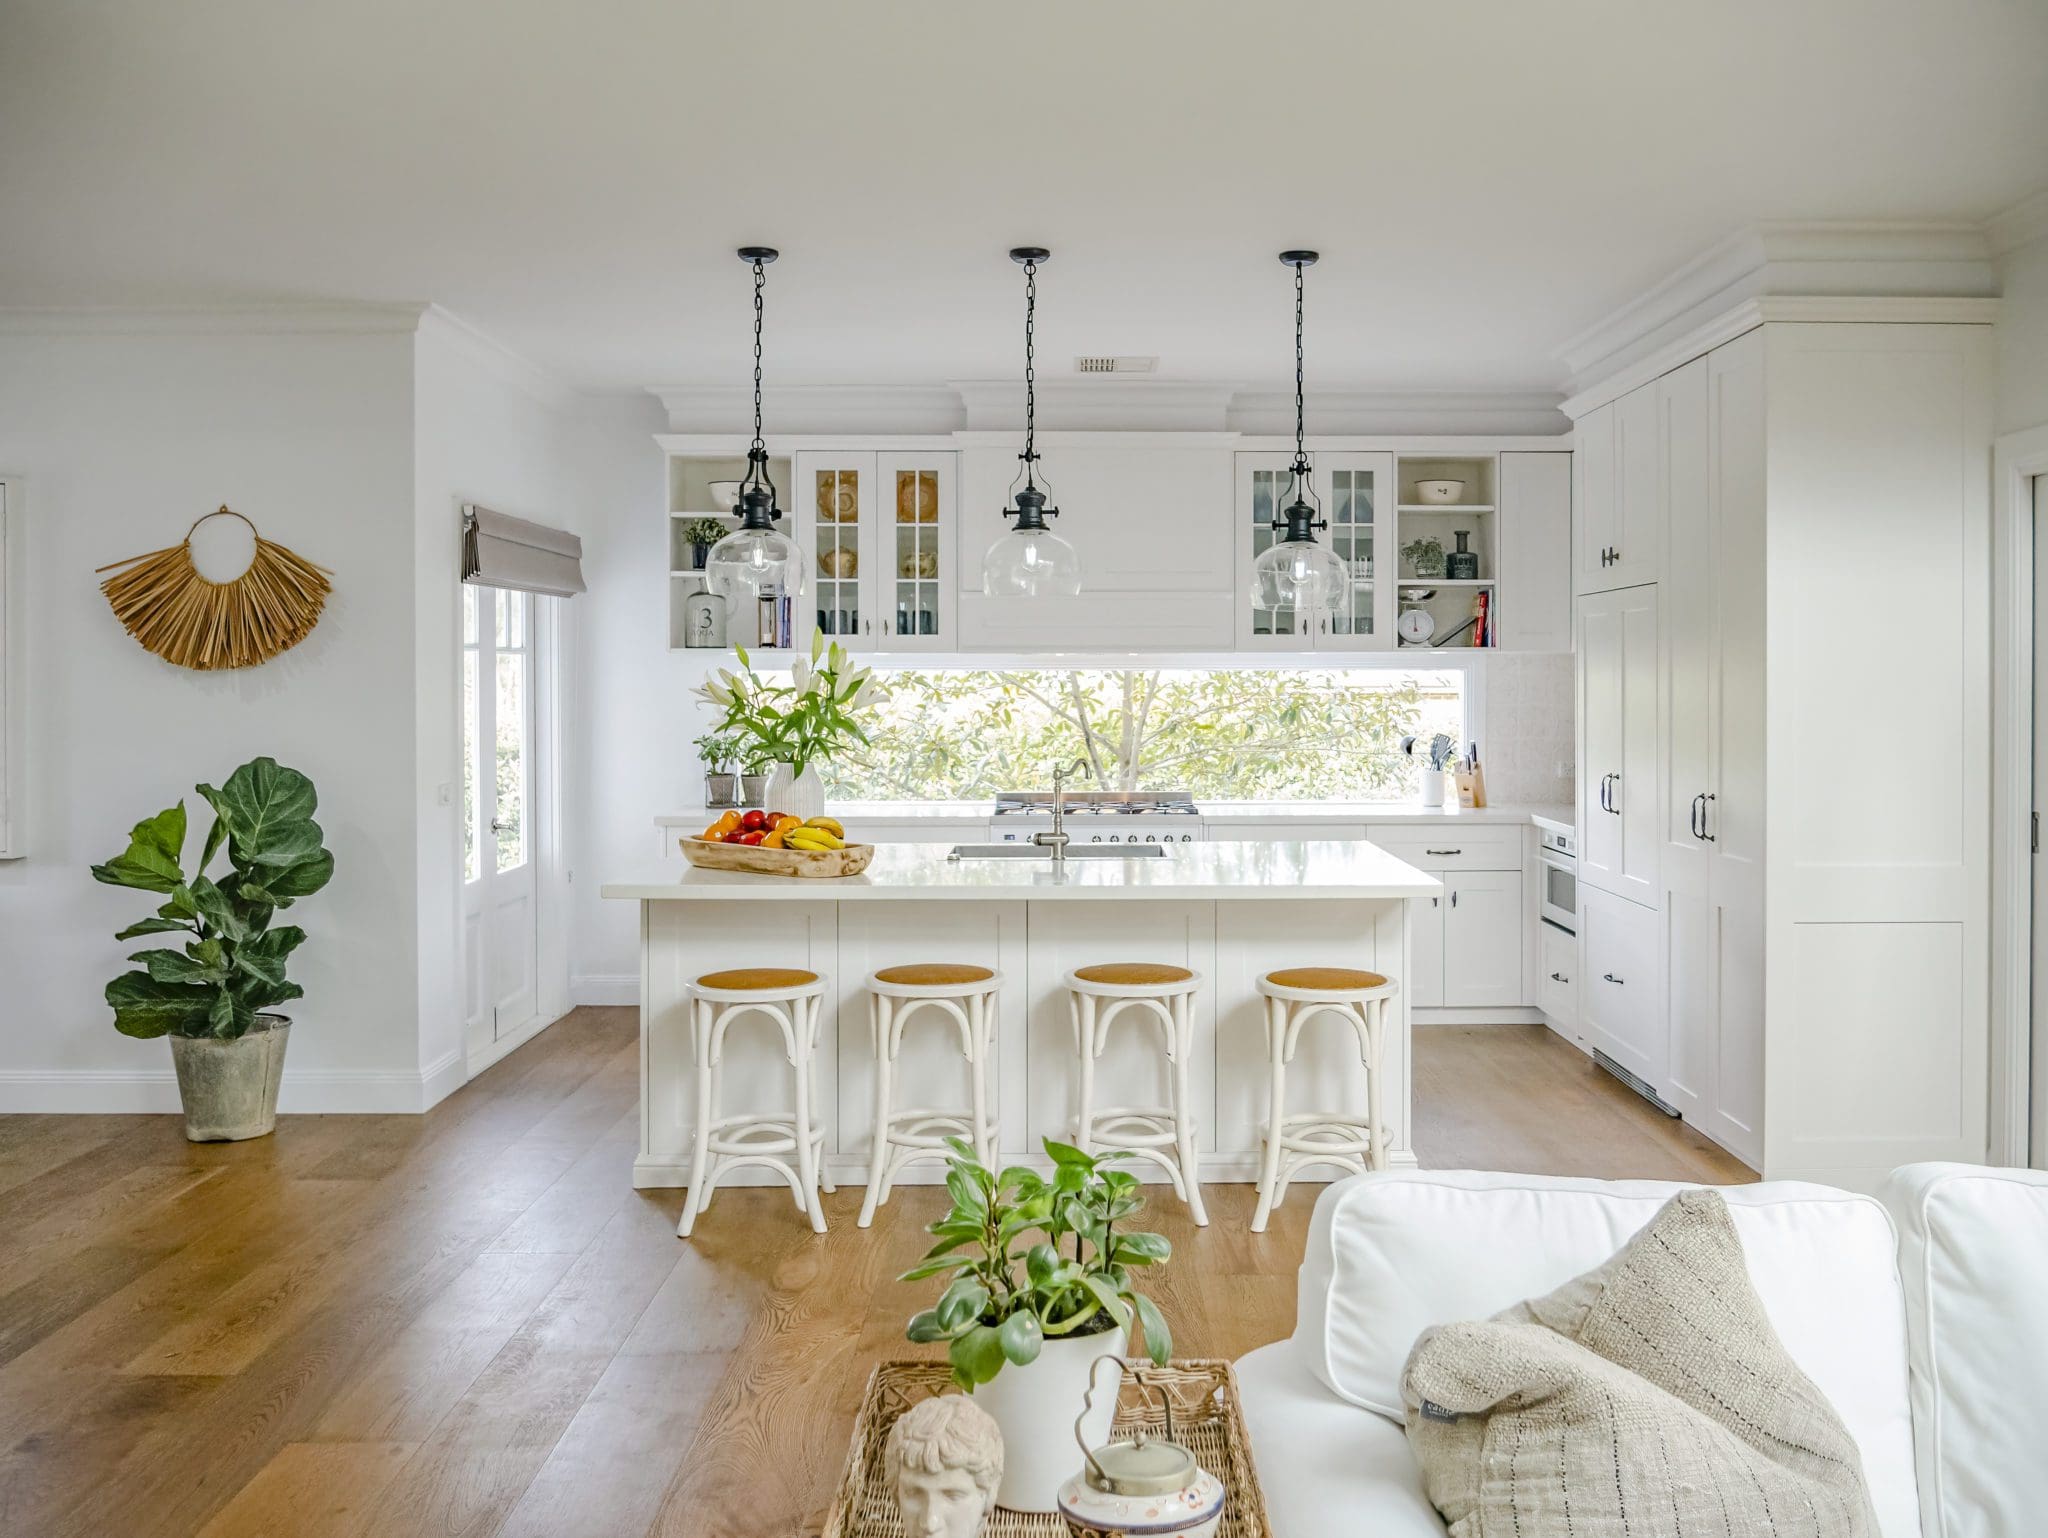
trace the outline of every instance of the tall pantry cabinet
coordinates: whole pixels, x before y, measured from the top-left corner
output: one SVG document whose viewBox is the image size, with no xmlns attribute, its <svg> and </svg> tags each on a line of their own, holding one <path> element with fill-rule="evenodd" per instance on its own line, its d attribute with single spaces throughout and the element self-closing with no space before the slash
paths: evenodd
<svg viewBox="0 0 2048 1538">
<path fill-rule="evenodd" d="M 1588 412 L 1601 462 L 1580 475 L 1620 561 L 1574 558 L 1580 643 L 1582 852 L 1581 979 L 1589 1041 L 1694 1124 L 1771 1178 L 1804 1178 L 1869 1190 L 1896 1164 L 1923 1159 L 1982 1160 L 1986 1151 L 1989 784 L 1972 745 L 1989 741 L 1989 327 L 1971 324 L 1764 321 Z M 1657 523 L 1655 582 L 1603 586 L 1647 536 L 1616 536 L 1632 519 Z M 1650 708 L 1629 692 L 1626 613 L 1654 632 Z M 1620 422 L 1654 422 L 1654 452 L 1625 463 Z M 1652 800 L 1650 850 L 1638 856 L 1628 820 Z M 1598 507 L 1603 478 L 1617 496 L 1648 501 L 1649 512 Z M 1643 731 L 1650 732 L 1651 783 L 1642 783 Z"/>
</svg>

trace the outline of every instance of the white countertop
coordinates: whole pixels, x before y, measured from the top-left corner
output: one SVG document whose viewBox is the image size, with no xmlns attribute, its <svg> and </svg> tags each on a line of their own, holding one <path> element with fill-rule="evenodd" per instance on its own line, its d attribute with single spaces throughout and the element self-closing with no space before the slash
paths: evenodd
<svg viewBox="0 0 2048 1538">
<path fill-rule="evenodd" d="M 1328 801 L 1205 801 L 1197 804 L 1200 816 L 1207 821 L 1249 823 L 1328 820 L 1419 824 L 1466 823 L 1514 824 L 1547 819 L 1571 828 L 1574 811 L 1569 805 L 1501 803 L 1478 809 L 1427 808 L 1405 802 Z M 988 822 L 994 814 L 991 801 L 945 801 L 926 803 L 832 801 L 827 810 L 844 822 L 906 823 L 926 820 L 963 823 Z M 656 816 L 656 826 L 701 829 L 718 816 L 718 812 L 693 806 L 678 813 Z"/>
<path fill-rule="evenodd" d="M 1364 841 L 1270 841 L 1176 845 L 1169 857 L 1155 860 L 1070 860 L 1058 871 L 1048 861 L 1008 859 L 949 861 L 952 842 L 879 845 L 869 870 L 856 877 L 813 880 L 689 868 L 680 875 L 610 882 L 601 887 L 604 898 L 645 901 L 742 901 L 823 902 L 952 899 L 1063 901 L 1174 899 L 1230 900 L 1391 899 L 1433 895 L 1442 891 L 1440 882 Z"/>
</svg>

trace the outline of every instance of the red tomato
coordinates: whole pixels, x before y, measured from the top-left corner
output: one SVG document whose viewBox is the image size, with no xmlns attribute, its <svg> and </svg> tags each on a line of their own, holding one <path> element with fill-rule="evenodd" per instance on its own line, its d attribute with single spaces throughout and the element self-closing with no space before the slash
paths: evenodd
<svg viewBox="0 0 2048 1538">
<path fill-rule="evenodd" d="M 760 809 L 752 809 L 745 812 L 741 819 L 741 830 L 748 832 L 765 831 L 769 824 L 768 814 Z"/>
<path fill-rule="evenodd" d="M 766 836 L 765 830 L 757 829 L 741 833 L 738 837 L 740 843 L 751 846 L 759 846 Z"/>
</svg>

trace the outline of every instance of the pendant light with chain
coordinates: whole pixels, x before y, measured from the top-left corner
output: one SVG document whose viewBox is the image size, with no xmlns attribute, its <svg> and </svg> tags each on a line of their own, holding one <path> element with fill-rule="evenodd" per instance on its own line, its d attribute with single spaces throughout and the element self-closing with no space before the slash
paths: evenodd
<svg viewBox="0 0 2048 1538">
<path fill-rule="evenodd" d="M 1315 532 L 1328 529 L 1310 480 L 1311 466 L 1305 451 L 1303 343 L 1304 269 L 1318 260 L 1318 252 L 1304 250 L 1283 251 L 1278 259 L 1295 270 L 1295 353 L 1296 447 L 1284 507 L 1277 510 L 1269 527 L 1277 537 L 1255 560 L 1249 596 L 1259 609 L 1290 612 L 1304 617 L 1330 613 L 1347 591 L 1349 577 L 1343 562 L 1330 550 L 1316 543 Z"/>
<path fill-rule="evenodd" d="M 766 265 L 778 259 L 777 249 L 761 246 L 739 247 L 738 256 L 751 265 L 753 274 L 753 435 L 748 453 L 749 466 L 738 497 L 739 527 L 712 546 L 703 567 L 709 588 L 725 599 L 732 614 L 751 613 L 761 599 L 797 598 L 805 589 L 805 562 L 794 539 L 774 527 L 783 515 L 777 503 L 777 492 L 768 472 L 768 457 L 762 433 L 762 338 Z"/>
<path fill-rule="evenodd" d="M 1050 506 L 1047 491 L 1038 485 L 1035 473 L 1035 334 L 1036 270 L 1051 255 L 1045 248 L 1021 247 L 1010 250 L 1010 258 L 1024 267 L 1026 279 L 1025 341 L 1026 435 L 1019 486 L 1013 486 L 1011 504 L 1001 516 L 1017 520 L 986 552 L 983 564 L 983 590 L 987 595 L 1033 597 L 1078 594 L 1081 586 L 1080 560 L 1073 546 L 1052 531 L 1045 519 L 1058 516 L 1058 508 Z"/>
</svg>

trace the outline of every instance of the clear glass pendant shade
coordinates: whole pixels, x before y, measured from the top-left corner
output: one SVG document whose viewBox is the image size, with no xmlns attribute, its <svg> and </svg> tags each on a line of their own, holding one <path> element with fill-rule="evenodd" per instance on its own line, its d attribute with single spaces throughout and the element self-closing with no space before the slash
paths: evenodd
<svg viewBox="0 0 2048 1538">
<path fill-rule="evenodd" d="M 1249 593 L 1252 603 L 1261 609 L 1293 611 L 1298 614 L 1326 613 L 1338 607 L 1350 579 L 1343 561 L 1331 550 L 1310 540 L 1282 540 L 1261 552 L 1255 560 Z"/>
<path fill-rule="evenodd" d="M 1048 528 L 1019 527 L 1006 532 L 989 547 L 983 561 L 983 591 L 990 596 L 1036 597 L 1078 594 L 1081 590 L 1081 561 L 1074 547 Z"/>
<path fill-rule="evenodd" d="M 773 528 L 758 529 L 742 527 L 717 542 L 708 553 L 704 570 L 708 587 L 726 599 L 734 613 L 747 612 L 738 607 L 763 597 L 800 596 L 805 589 L 806 565 L 795 540 Z"/>
</svg>

